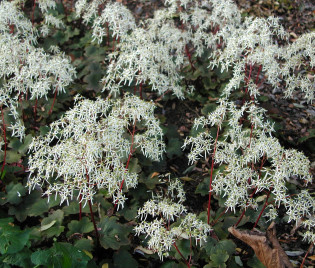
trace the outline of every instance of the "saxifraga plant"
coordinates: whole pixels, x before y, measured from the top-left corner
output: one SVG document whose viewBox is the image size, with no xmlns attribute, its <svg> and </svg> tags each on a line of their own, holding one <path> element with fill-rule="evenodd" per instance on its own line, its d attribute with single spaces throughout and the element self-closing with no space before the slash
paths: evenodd
<svg viewBox="0 0 315 268">
<path fill-rule="evenodd" d="M 163 257 L 167 257 L 172 245 L 174 247 L 188 267 L 191 267 L 192 253 L 192 249 L 194 240 L 196 244 L 205 242 L 212 228 L 206 223 L 198 219 L 196 215 L 192 213 L 187 213 L 187 211 L 183 204 L 186 199 L 182 183 L 177 179 L 170 181 L 167 190 L 165 194 L 161 193 L 162 194 L 153 195 L 153 199 L 146 202 L 144 204 L 138 211 L 138 217 L 141 221 L 141 223 L 135 227 L 136 234 L 139 235 L 144 234 L 145 238 L 149 237 L 147 244 L 148 248 L 154 252 L 157 252 L 162 261 Z M 176 243 L 178 239 L 188 239 L 190 243 L 190 252 L 188 260 L 182 254 Z M 180 223 L 175 227 L 173 223 L 177 217 L 180 219 Z M 147 221 L 148 216 L 151 220 Z"/>
<path fill-rule="evenodd" d="M 32 24 L 23 14 L 17 2 L 1 1 L 0 6 L 0 54 L 1 52 L 0 69 L 1 88 L 0 95 L 1 118 L 3 134 L 4 158 L 1 172 L 3 172 L 6 160 L 7 138 L 6 140 L 7 130 L 10 130 L 12 136 L 18 137 L 22 140 L 25 135 L 25 127 L 23 121 L 23 114 L 22 101 L 35 101 L 34 108 L 34 116 L 36 121 L 37 101 L 41 98 L 47 98 L 49 93 L 53 92 L 56 98 L 57 94 L 63 92 L 68 85 L 73 82 L 75 74 L 75 70 L 66 56 L 57 49 L 52 48 L 51 53 L 47 53 L 41 48 L 36 47 L 37 40 L 39 36 L 38 31 L 34 28 Z M 13 119 L 13 123 L 5 122 L 4 109 L 9 109 L 9 114 Z M 48 8 L 43 1 L 40 1 L 43 10 Z M 53 105 L 49 112 L 52 113 Z"/>
<path fill-rule="evenodd" d="M 306 183 L 312 181 L 309 172 L 309 163 L 306 157 L 297 151 L 284 149 L 271 134 L 272 126 L 264 120 L 263 111 L 258 108 L 257 97 L 261 89 L 267 82 L 276 88 L 281 81 L 286 85 L 285 95 L 289 97 L 296 88 L 301 88 L 309 102 L 313 99 L 313 87 L 311 79 L 296 72 L 302 69 L 307 72 L 314 68 L 314 33 L 305 34 L 292 44 L 279 46 L 276 41 L 277 37 L 284 40 L 287 35 L 276 18 L 262 19 L 242 18 L 234 2 L 213 0 L 205 1 L 174 0 L 165 1 L 166 8 L 156 12 L 154 18 L 143 23 L 143 27 L 137 25 L 130 13 L 119 3 L 112 4 L 107 1 L 92 1 L 80 0 L 75 3 L 78 15 L 82 14 L 85 24 L 93 23 L 93 38 L 101 44 L 112 33 L 116 45 L 109 57 L 106 75 L 103 79 L 104 89 L 115 95 L 126 85 L 139 85 L 140 97 L 143 84 L 162 95 L 171 90 L 178 98 L 183 98 L 186 92 L 180 71 L 187 65 L 194 71 L 194 57 L 200 57 L 206 49 L 211 51 L 209 66 L 233 71 L 233 76 L 225 87 L 217 109 L 208 116 L 196 120 L 196 124 L 205 128 L 216 126 L 216 135 L 212 137 L 209 131 L 201 132 L 198 136 L 187 139 L 185 146 L 192 145 L 190 160 L 194 163 L 202 154 L 211 155 L 211 166 L 209 182 L 208 224 L 210 224 L 211 197 L 214 193 L 224 195 L 227 199 L 225 205 L 230 210 L 242 209 L 241 219 L 248 207 L 257 208 L 257 196 L 265 190 L 267 194 L 263 207 L 255 225 L 266 210 L 270 219 L 277 217 L 276 208 L 280 205 L 286 207 L 289 221 L 302 219 L 304 225 L 309 229 L 304 235 L 310 243 L 314 243 L 314 198 L 306 190 L 291 196 L 287 195 L 286 183 L 296 175 Z M 137 182 L 136 175 L 127 171 L 131 156 L 138 146 L 146 156 L 156 160 L 160 159 L 164 148 L 162 133 L 153 114 L 153 105 L 128 95 L 124 100 L 79 100 L 75 107 L 51 125 L 51 129 L 46 136 L 36 138 L 31 146 L 30 168 L 31 174 L 27 185 L 32 189 L 39 185 L 46 189 L 44 194 L 50 195 L 54 193 L 61 196 L 61 203 L 77 195 L 80 204 L 88 203 L 91 208 L 94 193 L 101 188 L 106 188 L 116 207 L 123 206 L 126 197 L 122 194 L 123 186 L 134 187 Z M 160 220 L 140 223 L 136 233 L 145 233 L 152 238 L 150 248 L 161 256 L 182 236 L 172 230 L 170 223 L 171 216 L 160 207 L 164 199 L 160 196 L 139 209 L 139 215 L 161 216 Z M 7 40 L 28 46 L 28 42 L 22 42 L 33 29 L 29 26 L 12 30 L 11 21 L 5 21 L 4 26 Z M 242 89 L 246 93 L 242 105 L 236 106 L 231 99 L 231 92 Z M 182 232 L 188 233 L 182 223 L 196 223 L 194 216 L 188 213 L 190 221 L 181 221 Z M 219 165 L 227 168 L 214 177 L 214 168 Z M 157 239 L 158 230 L 167 235 L 165 241 Z M 185 211 L 179 199 L 179 211 L 173 215 L 178 216 Z M 26 37 L 14 38 L 19 29 Z M 39 91 L 35 91 L 33 98 L 46 95 Z M 205 235 L 211 230 L 201 223 Z M 32 79 L 39 80 L 40 74 L 36 73 Z M 36 54 L 40 49 L 29 47 Z M 38 1 L 48 5 L 49 1 Z M 52 72 L 53 79 L 59 77 Z M 92 220 L 97 233 L 95 222 L 92 215 Z M 100 13 L 103 4 L 106 8 Z M 50 85 L 56 93 L 57 88 Z M 184 260 L 189 267 L 190 261 Z M 44 27 L 42 34 L 47 33 Z"/>
<path fill-rule="evenodd" d="M 309 172 L 311 162 L 301 153 L 292 149 L 285 149 L 281 146 L 276 138 L 272 137 L 272 125 L 264 120 L 263 109 L 259 108 L 253 103 L 245 102 L 240 108 L 233 103 L 222 99 L 217 109 L 206 117 L 196 119 L 194 128 L 207 128 L 213 126 L 218 128 L 217 137 L 212 137 L 209 131 L 202 131 L 195 137 L 191 137 L 185 141 L 185 146 L 191 145 L 191 151 L 188 159 L 193 163 L 202 156 L 211 155 L 212 161 L 210 174 L 208 216 L 208 223 L 210 223 L 211 195 L 215 193 L 221 195 L 226 198 L 225 207 L 233 212 L 240 207 L 243 211 L 237 225 L 243 216 L 246 209 L 251 208 L 258 209 L 258 204 L 256 200 L 258 193 L 267 192 L 265 203 L 261 212 L 254 225 L 255 228 L 267 205 L 269 209 L 267 216 L 272 220 L 277 217 L 276 208 L 282 205 L 287 209 L 288 221 L 297 221 L 304 219 L 304 224 L 310 231 L 314 226 L 314 211 L 315 199 L 305 190 L 291 197 L 287 192 L 286 183 L 295 176 L 301 180 L 303 184 L 312 183 L 312 178 Z M 213 165 L 225 165 L 224 170 L 213 176 Z M 311 233 L 307 232 L 305 237 L 311 238 Z M 314 233 L 309 242 L 314 243 Z M 269 198 L 272 194 L 273 201 L 269 202 Z M 246 121 L 242 120 L 246 115 Z M 221 139 L 220 130 L 223 135 Z"/>
<path fill-rule="evenodd" d="M 164 150 L 163 134 L 158 121 L 154 116 L 154 103 L 142 101 L 137 96 L 127 95 L 122 99 L 112 100 L 99 98 L 95 101 L 84 99 L 77 96 L 75 107 L 69 111 L 60 119 L 52 123 L 49 131 L 46 135 L 35 138 L 30 146 L 31 155 L 29 161 L 29 167 L 30 175 L 27 185 L 30 191 L 39 186 L 44 188 L 44 195 L 60 195 L 61 203 L 68 202 L 76 196 L 80 204 L 80 219 L 82 203 L 84 207 L 88 203 L 96 233 L 98 234 L 92 211 L 93 195 L 100 189 L 106 189 L 116 208 L 123 207 L 127 198 L 123 193 L 123 187 L 127 188 L 136 187 L 138 181 L 137 174 L 127 170 L 133 153 L 138 149 L 147 157 L 155 161 L 160 159 Z"/>
</svg>

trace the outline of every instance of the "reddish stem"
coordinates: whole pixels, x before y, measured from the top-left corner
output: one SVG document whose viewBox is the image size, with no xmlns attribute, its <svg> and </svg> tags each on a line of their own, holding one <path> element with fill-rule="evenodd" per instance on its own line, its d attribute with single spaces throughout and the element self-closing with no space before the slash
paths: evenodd
<svg viewBox="0 0 315 268">
<path fill-rule="evenodd" d="M 37 109 L 38 103 L 38 99 L 36 99 L 35 102 L 35 104 L 33 108 L 35 109 L 33 109 L 34 115 L 34 119 L 36 124 Z"/>
<path fill-rule="evenodd" d="M 240 223 L 244 215 L 245 215 L 246 209 L 244 208 L 242 213 L 238 221 L 235 225 L 235 227 L 237 227 L 239 223 Z M 257 187 L 256 187 L 253 192 L 250 196 L 249 199 L 251 199 L 253 197 L 257 190 Z M 246 204 L 247 206 L 248 204 L 248 200 Z"/>
<path fill-rule="evenodd" d="M 261 174 L 261 170 L 264 164 L 266 159 L 265 155 L 264 155 L 261 161 L 261 163 L 259 171 L 259 175 L 258 180 L 260 180 Z M 235 225 L 236 228 L 241 221 L 244 215 L 245 215 L 246 209 L 244 208 L 242 213 L 238 221 Z M 258 187 L 256 187 L 252 193 L 249 198 L 252 199 L 256 192 Z M 246 206 L 248 204 L 248 200 L 247 202 Z"/>
<path fill-rule="evenodd" d="M 210 174 L 209 191 L 208 208 L 208 214 L 207 223 L 210 224 L 210 217 L 211 205 L 211 201 L 212 183 L 213 175 L 214 163 L 216 150 L 219 133 L 220 127 L 218 124 L 217 130 L 216 141 L 215 139 L 214 150 L 212 156 L 211 170 Z"/>
<path fill-rule="evenodd" d="M 254 225 L 253 229 L 257 226 L 258 222 L 262 215 L 265 209 L 268 204 L 268 200 L 271 192 L 271 189 L 270 189 L 267 195 L 266 200 L 262 209 L 257 219 L 256 220 L 255 224 Z"/>
<path fill-rule="evenodd" d="M 99 234 L 96 224 L 94 217 L 94 214 L 92 208 L 92 203 L 90 199 L 88 201 L 91 217 L 91 219 L 93 223 L 94 229 L 96 233 L 97 244 L 99 244 Z M 85 168 L 86 172 L 87 184 L 90 185 L 89 180 L 89 176 L 86 166 Z"/>
<path fill-rule="evenodd" d="M 251 78 L 252 70 L 253 70 L 253 66 L 251 63 L 250 66 L 248 78 L 247 79 L 245 75 L 246 82 L 245 80 L 246 84 L 246 87 L 245 92 L 247 95 L 248 91 L 248 85 Z"/>
<path fill-rule="evenodd" d="M 133 152 L 134 139 L 136 124 L 136 120 L 133 126 L 133 130 L 131 136 L 132 136 L 131 139 L 131 144 L 129 154 L 126 165 L 125 170 L 127 173 L 129 165 Z M 120 185 L 119 192 L 121 192 L 124 184 L 124 179 L 123 179 Z M 114 207 L 114 211 L 116 210 L 118 202 L 118 200 L 116 200 Z"/>
<path fill-rule="evenodd" d="M 221 213 L 217 219 L 211 223 L 211 226 L 214 226 L 223 215 L 226 214 L 227 210 L 228 212 L 228 208 L 227 208 L 222 212 Z"/>
<path fill-rule="evenodd" d="M 188 268 L 190 268 L 190 264 L 185 258 L 182 254 L 180 250 L 178 248 L 176 244 L 176 242 L 174 242 L 173 245 L 174 246 L 176 250 L 179 254 L 181 257 L 185 262 Z"/>
<path fill-rule="evenodd" d="M 300 266 L 300 268 L 303 268 L 304 266 L 305 261 L 309 253 L 313 247 L 314 245 L 314 243 L 312 243 L 309 247 L 307 252 L 306 253 Z"/>
<path fill-rule="evenodd" d="M 259 77 L 260 73 L 262 69 L 262 65 L 259 65 L 259 67 L 257 73 L 255 84 L 258 85 Z"/>
<path fill-rule="evenodd" d="M 34 16 L 36 4 L 36 0 L 34 0 L 33 4 L 32 13 L 32 24 L 34 27 Z"/>
<path fill-rule="evenodd" d="M 79 199 L 79 219 L 81 222 L 82 216 L 82 194 L 80 194 Z"/>
<path fill-rule="evenodd" d="M 4 117 L 3 107 L 1 104 L 1 114 L 2 118 L 3 130 L 4 146 L 4 157 L 2 166 L 1 171 L 1 176 L 3 173 L 6 162 L 7 146 L 6 131 L 6 127 Z"/>
<path fill-rule="evenodd" d="M 56 98 L 57 94 L 57 87 L 55 90 L 53 102 L 51 107 L 48 113 L 50 115 L 52 112 Z"/>
<path fill-rule="evenodd" d="M 93 224 L 96 234 L 97 244 L 99 244 L 99 233 L 95 222 L 94 215 L 92 208 L 92 205 L 91 200 L 88 200 L 89 207 L 91 216 L 91 221 L 92 219 Z"/>
<path fill-rule="evenodd" d="M 189 262 L 188 263 L 186 259 L 182 254 L 178 247 L 177 246 L 175 241 L 173 244 L 173 245 L 181 257 L 184 261 L 186 263 L 187 267 L 190 267 L 190 263 Z M 167 231 L 169 231 L 170 221 L 171 220 L 168 220 L 168 224 L 167 225 L 164 221 L 164 225 Z M 160 212 L 160 217 L 163 218 L 162 214 Z"/>
<path fill-rule="evenodd" d="M 185 52 L 187 56 L 191 67 L 193 71 L 196 70 L 192 62 L 192 59 L 191 54 L 189 50 L 187 43 L 185 46 Z"/>
<path fill-rule="evenodd" d="M 107 37 L 107 46 L 109 46 L 110 40 L 109 29 L 109 25 L 107 21 L 106 23 Z"/>
<path fill-rule="evenodd" d="M 14 32 L 14 25 L 12 24 L 9 25 L 10 30 L 10 34 L 13 34 Z"/>
<path fill-rule="evenodd" d="M 191 234 L 189 238 L 190 240 L 190 252 L 189 259 L 188 263 L 190 264 L 191 263 L 192 255 L 192 241 Z"/>
</svg>

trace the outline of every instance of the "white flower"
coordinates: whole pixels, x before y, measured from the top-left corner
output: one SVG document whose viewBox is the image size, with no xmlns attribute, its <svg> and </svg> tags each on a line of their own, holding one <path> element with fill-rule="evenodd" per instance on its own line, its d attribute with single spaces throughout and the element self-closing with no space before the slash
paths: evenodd
<svg viewBox="0 0 315 268">
<path fill-rule="evenodd" d="M 98 189 L 105 188 L 118 206 L 123 208 L 126 198 L 119 187 L 123 181 L 126 188 L 136 187 L 138 181 L 137 174 L 128 172 L 122 159 L 126 158 L 130 153 L 131 143 L 132 138 L 128 134 L 128 127 L 138 123 L 142 124 L 141 134 L 134 135 L 144 135 L 150 138 L 145 145 L 134 139 L 133 149 L 142 146 L 147 156 L 154 160 L 160 159 L 164 151 L 165 145 L 162 141 L 162 131 L 153 113 L 154 109 L 153 103 L 143 101 L 134 96 L 127 95 L 124 99 L 115 101 L 99 99 L 95 101 L 88 100 L 77 96 L 74 108 L 65 113 L 63 117 L 50 125 L 50 131 L 43 137 L 36 137 L 30 146 L 30 150 L 33 154 L 29 157 L 29 166 L 30 174 L 27 186 L 31 190 L 38 184 L 47 187 L 44 194 L 49 195 L 54 193 L 60 196 L 62 202 L 72 199 L 74 193 L 78 195 L 83 204 L 92 199 Z M 148 151 L 146 147 L 155 148 L 154 152 Z M 51 142 L 56 144 L 51 146 Z"/>
</svg>

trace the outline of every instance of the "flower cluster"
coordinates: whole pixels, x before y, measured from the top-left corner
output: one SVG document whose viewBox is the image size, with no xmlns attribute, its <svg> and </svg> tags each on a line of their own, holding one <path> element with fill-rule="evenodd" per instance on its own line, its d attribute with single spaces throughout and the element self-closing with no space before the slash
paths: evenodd
<svg viewBox="0 0 315 268">
<path fill-rule="evenodd" d="M 99 98 L 95 101 L 84 99 L 79 96 L 75 97 L 77 102 L 74 108 L 66 112 L 64 116 L 50 125 L 50 130 L 46 135 L 35 138 L 30 146 L 31 155 L 29 161 L 30 176 L 27 185 L 31 191 L 37 184 L 47 190 L 43 193 L 49 196 L 54 193 L 61 197 L 61 203 L 66 202 L 76 196 L 85 203 L 91 199 L 98 189 L 105 188 L 115 204 L 123 207 L 126 198 L 123 194 L 120 187 L 122 180 L 126 188 L 135 187 L 137 183 L 137 174 L 127 170 L 124 164 L 128 156 L 134 152 L 132 150 L 139 148 L 142 153 L 153 160 L 158 161 L 161 157 L 165 147 L 162 138 L 162 131 L 154 114 L 154 104 L 140 100 L 138 97 L 128 95 L 122 100 L 105 100 Z M 129 132 L 132 126 L 137 131 Z"/>
<path fill-rule="evenodd" d="M 112 32 L 112 36 L 116 38 L 116 39 L 120 38 L 122 40 L 127 36 L 130 31 L 136 28 L 135 20 L 130 10 L 120 3 L 116 2 L 117 3 L 108 3 L 103 11 L 101 15 L 96 18 L 93 23 L 93 31 L 92 35 L 100 44 L 105 36 L 110 34 L 109 30 Z"/>
<path fill-rule="evenodd" d="M 238 108 L 233 102 L 227 102 L 222 106 L 223 100 L 214 112 L 210 113 L 207 117 L 196 119 L 196 128 L 200 125 L 206 128 L 215 125 L 222 127 L 225 134 L 224 138 L 217 139 L 215 155 L 213 153 L 215 140 L 208 132 L 200 132 L 197 137 L 191 137 L 186 139 L 184 146 L 191 146 L 191 152 L 188 156 L 190 161 L 195 162 L 202 154 L 214 156 L 214 163 L 220 165 L 226 165 L 224 171 L 218 172 L 212 182 L 212 191 L 217 194 L 220 194 L 226 198 L 225 206 L 234 212 L 238 206 L 244 209 L 249 207 L 258 208 L 258 204 L 253 197 L 253 193 L 256 194 L 265 191 L 272 193 L 274 197 L 274 203 L 278 206 L 282 204 L 286 207 L 289 220 L 297 221 L 302 218 L 309 217 L 314 217 L 314 212 L 315 199 L 306 190 L 297 195 L 295 198 L 291 199 L 287 191 L 286 183 L 292 178 L 299 179 L 306 183 L 312 182 L 312 178 L 309 172 L 310 166 L 309 160 L 301 153 L 292 149 L 284 149 L 276 138 L 272 137 L 272 125 L 264 120 L 263 109 L 259 108 L 254 102 L 245 102 L 243 106 Z M 276 218 L 275 210 L 271 208 L 268 213 L 269 217 Z M 216 120 L 221 113 L 221 121 Z M 222 107 L 226 107 L 226 111 L 222 112 Z M 244 118 L 248 118 L 242 123 L 241 123 Z M 245 125 L 249 123 L 249 128 Z M 313 228 L 313 225 L 307 227 Z"/>
<path fill-rule="evenodd" d="M 172 1 L 165 1 L 165 8 L 156 11 L 153 18 L 145 20 L 138 26 L 129 11 L 120 3 L 108 3 L 104 0 L 94 0 L 89 2 L 82 0 L 76 2 L 77 14 L 82 16 L 86 23 L 93 21 L 93 38 L 100 43 L 104 36 L 112 32 L 113 37 L 120 42 L 115 51 L 108 56 L 109 67 L 103 80 L 105 90 L 110 90 L 112 94 L 117 94 L 123 86 L 127 85 L 145 83 L 151 86 L 152 90 L 161 94 L 171 90 L 177 97 L 182 98 L 187 90 L 183 84 L 180 72 L 185 66 L 190 65 L 194 70 L 193 57 L 202 57 L 205 51 L 211 50 L 210 67 L 218 67 L 224 70 L 233 69 L 233 76 L 225 88 L 224 93 L 227 98 L 233 90 L 239 89 L 242 82 L 247 78 L 251 94 L 255 96 L 259 94 L 259 88 L 251 75 L 246 74 L 246 68 L 260 68 L 261 76 L 276 89 L 282 80 L 286 84 L 285 96 L 291 96 L 295 88 L 300 88 L 305 94 L 305 98 L 311 101 L 314 97 L 313 79 L 304 74 L 295 75 L 295 70 L 303 68 L 306 72 L 314 68 L 314 33 L 305 34 L 291 44 L 287 43 L 288 34 L 279 23 L 279 19 L 272 17 L 266 19 L 247 17 L 242 20 L 241 15 L 235 4 L 230 0 L 221 1 L 217 0 L 194 1 L 190 0 Z M 279 46 L 277 39 L 281 40 L 285 45 Z M 102 5 L 107 5 L 101 14 L 100 9 Z M 179 22 L 173 19 L 179 17 Z M 188 92 L 193 89 L 189 87 Z"/>
<path fill-rule="evenodd" d="M 0 105 L 10 108 L 11 114 L 15 120 L 11 127 L 12 135 L 22 138 L 24 135 L 24 126 L 22 121 L 18 112 L 19 100 L 27 95 L 30 100 L 33 100 L 45 97 L 47 99 L 48 92 L 63 92 L 68 85 L 73 81 L 75 74 L 75 70 L 70 61 L 63 53 L 52 54 L 48 54 L 41 48 L 36 48 L 34 45 L 37 39 L 37 32 L 33 28 L 31 23 L 25 18 L 20 10 L 13 3 L 4 1 L 0 3 L 0 52 L 2 56 L 0 60 L 0 77 L 3 82 L 1 86 L 0 99 Z"/>
<path fill-rule="evenodd" d="M 182 184 L 178 179 L 170 181 L 166 195 L 159 194 L 152 199 L 146 202 L 138 211 L 138 217 L 141 221 L 141 223 L 135 227 L 136 235 L 145 234 L 149 239 L 147 243 L 148 248 L 158 253 L 159 256 L 162 260 L 164 256 L 168 256 L 168 252 L 178 239 L 195 239 L 196 244 L 206 240 L 211 230 L 210 226 L 198 219 L 196 215 L 191 213 L 186 214 L 186 210 L 182 203 L 186 200 Z M 171 222 L 182 216 L 179 226 L 171 225 Z M 154 220 L 146 221 L 148 216 Z"/>
</svg>

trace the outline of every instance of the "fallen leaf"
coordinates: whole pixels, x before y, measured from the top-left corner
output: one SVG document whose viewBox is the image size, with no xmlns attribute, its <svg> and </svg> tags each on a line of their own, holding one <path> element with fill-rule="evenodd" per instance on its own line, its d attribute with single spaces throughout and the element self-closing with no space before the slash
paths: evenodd
<svg viewBox="0 0 315 268">
<path fill-rule="evenodd" d="M 261 262 L 268 268 L 294 268 L 284 251 L 281 247 L 278 241 L 276 235 L 275 224 L 273 221 L 268 228 L 266 233 L 255 231 L 238 231 L 235 227 L 231 227 L 228 229 L 230 233 L 247 244 L 252 247 L 256 255 Z"/>
<path fill-rule="evenodd" d="M 151 250 L 143 247 L 141 246 L 137 246 L 139 247 L 136 247 L 134 251 L 139 253 L 143 255 L 144 255 L 143 253 L 150 255 L 155 253 L 154 252 L 154 251 Z"/>
<path fill-rule="evenodd" d="M 41 226 L 40 231 L 43 231 L 48 229 L 53 226 L 56 222 L 56 220 L 54 220 L 48 224 Z"/>
<path fill-rule="evenodd" d="M 192 181 L 193 179 L 189 177 L 180 177 L 180 180 L 187 181 Z"/>
<path fill-rule="evenodd" d="M 152 179 L 153 178 L 159 175 L 159 173 L 157 172 L 153 172 L 150 178 Z"/>
</svg>

